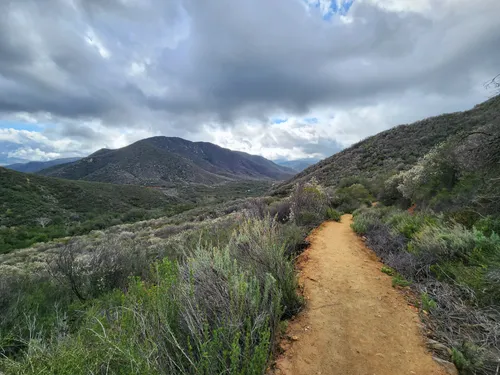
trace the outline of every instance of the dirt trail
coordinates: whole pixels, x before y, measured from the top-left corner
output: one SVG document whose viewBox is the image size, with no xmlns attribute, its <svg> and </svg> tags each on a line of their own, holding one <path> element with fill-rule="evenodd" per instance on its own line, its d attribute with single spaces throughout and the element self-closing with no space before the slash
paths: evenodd
<svg viewBox="0 0 500 375">
<path fill-rule="evenodd" d="M 419 322 L 417 314 L 406 302 L 403 296 L 391 286 L 391 278 L 380 271 L 382 265 L 375 256 L 354 233 L 350 227 L 352 215 L 343 215 L 341 223 L 327 222 L 311 235 L 311 247 L 302 254 L 299 263 L 301 270 L 300 278 L 307 301 L 307 308 L 288 326 L 288 335 L 292 340 L 283 343 L 285 352 L 277 361 L 275 374 L 288 375 L 398 375 L 411 374 L 424 375 L 445 374 L 444 370 L 432 360 L 431 354 L 426 351 L 418 326 Z"/>
</svg>

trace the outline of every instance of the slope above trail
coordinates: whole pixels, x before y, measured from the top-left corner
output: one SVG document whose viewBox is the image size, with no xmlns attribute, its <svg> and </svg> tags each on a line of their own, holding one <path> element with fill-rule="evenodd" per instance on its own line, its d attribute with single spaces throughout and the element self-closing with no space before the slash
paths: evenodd
<svg viewBox="0 0 500 375">
<path fill-rule="evenodd" d="M 275 374 L 298 375 L 390 375 L 419 374 L 432 375 L 445 374 L 444 369 L 433 361 L 431 354 L 426 351 L 420 331 L 418 315 L 406 302 L 404 297 L 391 286 L 391 278 L 380 272 L 382 264 L 354 233 L 350 227 L 352 215 L 343 215 L 341 223 L 328 222 L 324 224 L 311 235 L 311 246 L 299 258 L 300 278 L 307 304 L 305 311 L 289 324 L 287 334 L 292 339 L 283 343 L 285 353 L 277 360 Z"/>
</svg>

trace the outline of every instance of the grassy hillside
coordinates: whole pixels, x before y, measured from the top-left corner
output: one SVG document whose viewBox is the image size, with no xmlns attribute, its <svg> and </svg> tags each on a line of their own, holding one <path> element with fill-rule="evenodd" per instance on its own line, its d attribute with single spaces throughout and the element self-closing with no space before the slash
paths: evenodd
<svg viewBox="0 0 500 375">
<path fill-rule="evenodd" d="M 438 144 L 461 132 L 472 131 L 486 125 L 491 124 L 497 131 L 500 126 L 500 95 L 479 105 L 468 111 L 442 115 L 430 118 L 408 125 L 401 125 L 368 138 L 306 169 L 278 187 L 275 193 L 282 194 L 288 191 L 296 182 L 309 180 L 313 177 L 326 186 L 337 186 L 341 180 L 349 177 L 366 178 L 379 184 L 396 172 L 409 169 L 422 157 Z"/>
<path fill-rule="evenodd" d="M 36 242 L 42 242 L 55 238 L 86 233 L 94 229 L 101 229 L 124 222 L 130 222 L 153 217 L 166 216 L 198 206 L 218 203 L 222 201 L 258 195 L 269 188 L 269 183 L 247 181 L 224 184 L 214 187 L 200 185 L 186 186 L 166 191 L 155 188 L 147 188 L 129 185 L 116 185 L 83 181 L 73 181 L 16 172 L 0 167 L 0 252 L 7 252 L 13 249 L 26 247 Z"/>
<path fill-rule="evenodd" d="M 79 161 L 46 169 L 38 172 L 43 175 L 68 179 L 106 182 L 120 184 L 128 184 L 169 187 L 184 183 L 215 184 L 231 181 L 254 179 L 282 179 L 291 177 L 294 172 L 287 168 L 279 166 L 261 157 L 233 151 L 205 142 L 191 142 L 180 138 L 154 137 L 139 141 L 129 146 L 115 150 L 103 149 Z"/>
</svg>

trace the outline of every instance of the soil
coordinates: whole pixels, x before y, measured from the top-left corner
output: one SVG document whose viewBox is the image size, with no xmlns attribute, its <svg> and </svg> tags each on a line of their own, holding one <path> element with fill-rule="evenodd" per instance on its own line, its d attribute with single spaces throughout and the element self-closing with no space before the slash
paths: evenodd
<svg viewBox="0 0 500 375">
<path fill-rule="evenodd" d="M 420 321 L 416 309 L 409 305 L 403 295 L 392 287 L 391 277 L 381 272 L 382 264 L 375 255 L 351 229 L 352 215 L 344 215 L 340 223 L 328 222 L 319 227 L 310 237 L 311 246 L 299 257 L 300 280 L 307 306 L 297 317 L 289 322 L 287 333 L 281 344 L 282 354 L 277 359 L 273 373 L 277 375 L 402 375 L 406 374 L 445 375 L 444 369 L 433 360 L 431 354 L 426 350 L 420 328 Z"/>
</svg>

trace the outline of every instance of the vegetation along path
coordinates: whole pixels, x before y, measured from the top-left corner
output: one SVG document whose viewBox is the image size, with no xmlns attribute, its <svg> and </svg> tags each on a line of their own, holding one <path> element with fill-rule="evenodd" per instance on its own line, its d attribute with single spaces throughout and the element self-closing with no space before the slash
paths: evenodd
<svg viewBox="0 0 500 375">
<path fill-rule="evenodd" d="M 404 297 L 391 287 L 391 278 L 380 271 L 382 265 L 373 254 L 354 233 L 350 227 L 352 215 L 343 215 L 341 223 L 329 222 L 324 224 L 311 235 L 311 247 L 301 255 L 299 263 L 301 270 L 300 278 L 307 304 L 306 310 L 288 325 L 287 339 L 282 345 L 285 351 L 276 364 L 276 374 L 307 375 L 319 374 L 328 375 L 364 375 L 445 374 L 443 368 L 433 361 L 431 354 L 426 351 L 420 331 L 418 315 L 406 302 Z"/>
</svg>

